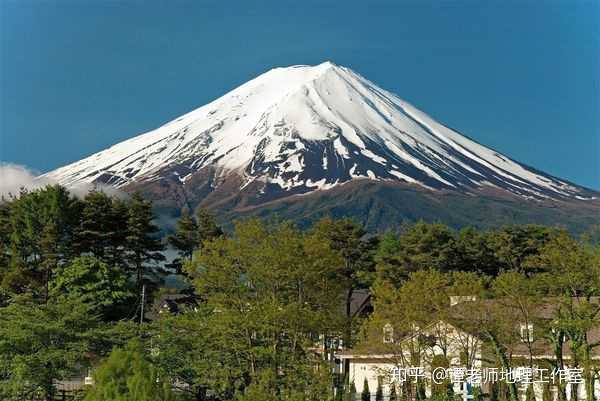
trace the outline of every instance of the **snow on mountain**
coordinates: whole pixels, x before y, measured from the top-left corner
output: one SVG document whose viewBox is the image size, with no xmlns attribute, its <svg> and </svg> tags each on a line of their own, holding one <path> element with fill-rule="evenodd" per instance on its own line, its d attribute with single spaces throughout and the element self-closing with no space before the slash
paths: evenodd
<svg viewBox="0 0 600 401">
<path fill-rule="evenodd" d="M 582 189 L 523 165 L 470 139 L 439 123 L 420 110 L 347 68 L 326 62 L 316 66 L 304 65 L 273 69 L 244 84 L 216 100 L 176 119 L 157 129 L 122 142 L 82 160 L 45 174 L 66 186 L 98 182 L 124 188 L 131 183 L 158 180 L 168 175 L 176 175 L 182 185 L 196 173 L 206 168 L 215 169 L 218 178 L 234 174 L 242 177 L 240 189 L 253 182 L 278 186 L 281 191 L 303 193 L 325 189 L 356 179 L 399 181 L 434 190 L 445 189 L 470 192 L 487 187 L 496 187 L 527 198 L 586 197 Z"/>
</svg>

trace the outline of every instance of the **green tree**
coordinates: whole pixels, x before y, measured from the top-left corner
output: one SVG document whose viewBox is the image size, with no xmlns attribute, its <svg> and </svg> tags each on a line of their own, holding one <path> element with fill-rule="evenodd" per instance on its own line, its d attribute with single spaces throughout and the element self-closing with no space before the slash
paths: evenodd
<svg viewBox="0 0 600 401">
<path fill-rule="evenodd" d="M 456 269 L 494 276 L 500 273 L 499 268 L 500 264 L 490 244 L 489 236 L 493 234 L 487 233 L 482 233 L 472 227 L 467 227 L 459 231 L 456 239 L 455 252 L 456 259 L 455 263 Z"/>
<path fill-rule="evenodd" d="M 144 199 L 140 193 L 134 193 L 131 198 L 128 211 L 126 246 L 128 259 L 135 274 L 138 291 L 141 290 L 144 279 L 146 274 L 151 273 L 149 263 L 155 263 L 166 259 L 162 253 L 163 246 L 159 237 L 159 229 L 153 222 L 154 218 L 152 208 L 152 204 Z"/>
<path fill-rule="evenodd" d="M 448 293 L 451 281 L 449 275 L 433 270 L 425 270 L 412 273 L 399 289 L 388 282 L 378 280 L 373 287 L 373 302 L 374 312 L 363 327 L 363 333 L 364 341 L 358 344 L 358 348 L 368 348 L 372 351 L 390 353 L 398 356 L 396 363 L 400 366 L 422 366 L 424 356 L 431 346 L 421 334 L 421 329 L 444 318 L 449 305 Z M 393 329 L 393 339 L 400 338 L 414 338 L 416 341 L 394 341 L 382 342 L 385 327 Z M 429 302 L 422 302 L 425 298 Z"/>
<path fill-rule="evenodd" d="M 203 305 L 199 305 L 193 310 L 187 310 L 178 315 L 163 314 L 152 324 L 151 331 L 153 346 L 159 351 L 154 359 L 155 364 L 163 371 L 168 373 L 172 381 L 187 384 L 182 390 L 197 400 L 204 400 L 208 389 L 216 396 L 222 399 L 232 399 L 234 394 L 242 388 L 241 384 L 246 379 L 245 374 L 248 372 L 239 365 L 239 358 L 243 356 L 244 345 L 238 336 L 238 332 L 228 322 L 224 322 L 221 313 Z"/>
<path fill-rule="evenodd" d="M 197 210 L 195 218 L 189 214 L 188 210 L 184 209 L 181 216 L 176 224 L 175 233 L 169 236 L 167 240 L 169 244 L 178 250 L 178 256 L 168 267 L 174 268 L 177 273 L 185 275 L 183 268 L 183 264 L 191 259 L 194 251 L 201 248 L 203 243 L 207 241 L 211 241 L 223 235 L 222 229 L 217 225 L 213 216 L 206 210 L 201 208 Z"/>
<path fill-rule="evenodd" d="M 282 398 L 280 394 L 276 391 L 277 387 L 277 374 L 270 369 L 266 369 L 261 371 L 257 378 L 247 387 L 243 393 L 239 393 L 235 399 L 235 401 L 280 401 Z"/>
<path fill-rule="evenodd" d="M 176 249 L 177 249 L 182 257 L 191 258 L 193 251 L 197 248 L 199 243 L 198 228 L 196 221 L 189 213 L 187 209 L 184 209 L 181 216 L 176 222 L 175 233 L 171 235 L 167 238 L 168 243 Z"/>
<path fill-rule="evenodd" d="M 384 280 L 398 287 L 407 279 L 410 273 L 431 268 L 442 271 L 454 270 L 457 262 L 456 243 L 453 232 L 446 226 L 442 224 L 431 224 L 419 222 L 407 228 L 399 234 L 387 233 L 382 241 L 375 257 L 377 264 L 377 276 L 380 280 Z"/>
<path fill-rule="evenodd" d="M 110 233 L 108 244 L 107 243 L 108 249 L 105 250 L 105 262 L 111 266 L 120 267 L 125 271 L 127 266 L 126 250 L 127 238 L 129 233 L 128 229 L 129 213 L 129 204 L 128 200 L 116 197 L 112 197 L 112 208 L 110 212 L 110 220 L 108 228 L 111 232 Z"/>
<path fill-rule="evenodd" d="M 600 245 L 592 243 L 587 237 L 578 241 L 563 230 L 551 238 L 537 254 L 529 258 L 523 265 L 530 270 L 543 271 L 539 276 L 543 286 L 554 301 L 554 305 L 552 325 L 546 329 L 546 335 L 555 347 L 555 368 L 564 368 L 562 346 L 567 342 L 571 351 L 570 367 L 582 367 L 584 371 L 587 396 L 588 401 L 593 400 L 594 372 L 592 357 L 594 350 L 600 346 L 600 342 L 592 340 L 591 331 L 600 326 L 600 251 Z M 559 385 L 559 398 L 566 398 L 565 387 Z"/>
<path fill-rule="evenodd" d="M 85 401 L 169 401 L 174 399 L 171 389 L 171 385 L 151 362 L 145 353 L 143 347 L 139 341 L 131 341 L 124 348 L 116 347 L 107 359 L 94 373 L 94 385 L 85 397 Z"/>
<path fill-rule="evenodd" d="M 510 349 L 517 344 L 521 345 L 521 338 L 519 328 L 514 326 L 521 321 L 521 313 L 519 309 L 505 304 L 484 299 L 479 299 L 475 301 L 457 305 L 453 307 L 453 314 L 462 327 L 469 332 L 474 333 L 485 342 L 495 359 L 496 365 L 507 371 L 512 370 L 513 360 L 510 356 Z M 518 393 L 515 383 L 500 382 L 499 399 L 503 400 L 518 401 Z M 510 283 L 512 279 L 521 279 L 522 275 L 515 273 L 515 275 L 505 277 L 499 276 L 498 286 L 495 290 L 497 294 L 502 293 L 505 289 L 504 284 Z"/>
<path fill-rule="evenodd" d="M 288 223 L 268 227 L 257 220 L 249 220 L 237 224 L 232 237 L 221 237 L 205 242 L 201 252 L 196 252 L 193 259 L 186 267 L 194 282 L 197 291 L 204 299 L 208 309 L 215 312 L 210 315 L 216 339 L 226 344 L 223 348 L 235 350 L 232 354 L 236 357 L 235 371 L 242 378 L 237 392 L 249 396 L 245 389 L 252 385 L 252 391 L 265 386 L 277 386 L 268 390 L 269 394 L 275 394 L 283 399 L 288 399 L 300 389 L 326 380 L 334 381 L 313 368 L 320 363 L 308 350 L 319 336 L 339 332 L 341 321 L 339 312 L 343 291 L 337 271 L 340 261 L 338 253 L 332 250 L 328 243 L 312 235 L 304 234 Z M 268 371 L 278 372 L 278 380 L 256 383 Z M 317 384 L 311 391 L 320 392 L 323 385 Z M 317 372 L 319 380 L 314 379 Z"/>
<path fill-rule="evenodd" d="M 106 254 L 108 249 L 114 241 L 113 218 L 112 214 L 113 210 L 113 202 L 112 198 L 102 191 L 96 190 L 92 190 L 84 197 L 80 223 L 77 228 L 76 245 L 80 253 L 90 253 L 97 258 L 104 261 L 109 261 Z"/>
<path fill-rule="evenodd" d="M 441 354 L 438 354 L 433 357 L 431 361 L 431 371 L 436 371 L 434 370 L 440 368 L 449 369 L 449 362 L 447 357 Z M 437 383 L 436 381 L 432 380 L 431 388 L 432 396 L 442 394 L 446 394 L 449 384 L 449 380 L 445 380 L 445 381 L 441 383 Z"/>
<path fill-rule="evenodd" d="M 58 270 L 54 279 L 51 284 L 51 296 L 59 299 L 75 297 L 94 305 L 96 313 L 100 314 L 106 320 L 115 320 L 121 317 L 120 313 L 125 302 L 133 298 L 133 293 L 126 276 L 121 269 L 109 265 L 91 256 L 83 256 L 75 259 L 68 265 Z"/>
<path fill-rule="evenodd" d="M 4 199 L 0 199 L 0 285 L 2 281 L 3 274 L 5 274 L 10 262 L 10 238 L 11 234 L 10 209 L 10 203 Z"/>
<path fill-rule="evenodd" d="M 368 381 L 365 377 L 363 384 L 363 388 L 361 394 L 361 401 L 371 401 L 371 396 Z"/>
<path fill-rule="evenodd" d="M 521 343 L 525 345 L 528 353 L 528 366 L 534 368 L 534 359 L 538 356 L 539 350 L 536 346 L 537 337 L 542 335 L 546 320 L 540 316 L 540 311 L 544 303 L 544 298 L 535 279 L 529 278 L 523 273 L 510 271 L 503 273 L 496 277 L 492 285 L 492 291 L 498 306 L 497 310 L 513 320 L 513 327 L 505 327 L 506 332 L 501 336 L 507 341 L 504 345 L 508 346 Z"/>
<path fill-rule="evenodd" d="M 488 236 L 490 242 L 490 246 L 493 250 L 501 270 L 510 270 L 529 273 L 535 273 L 531 266 L 524 265 L 528 258 L 538 255 L 545 245 L 559 230 L 552 228 L 539 225 L 514 225 L 505 227 Z"/>
<path fill-rule="evenodd" d="M 423 269 L 434 268 L 441 271 L 446 271 L 453 270 L 455 262 L 455 241 L 454 234 L 446 225 L 437 223 L 429 224 L 420 221 L 401 234 L 402 256 L 405 267 L 408 271 L 415 271 Z"/>
<path fill-rule="evenodd" d="M 55 268 L 65 263 L 73 256 L 72 242 L 73 230 L 78 214 L 79 202 L 70 196 L 67 190 L 63 187 L 56 185 L 30 192 L 23 190 L 18 197 L 10 201 L 8 207 L 8 217 L 4 210 L 4 237 L 9 232 L 9 241 L 10 265 L 3 278 L 3 286 L 13 292 L 21 293 L 32 289 L 42 299 L 46 300 L 48 296 L 48 286 Z"/>
<path fill-rule="evenodd" d="M 0 399 L 8 401 L 19 401 L 39 397 L 49 401 L 55 392 L 53 382 L 69 376 L 79 364 L 88 365 L 88 353 L 96 350 L 95 346 L 99 321 L 92 312 L 90 305 L 73 298 L 66 301 L 60 300 L 43 304 L 35 303 L 30 297 L 20 296 L 13 299 L 9 306 L 0 309 Z"/>
<path fill-rule="evenodd" d="M 400 236 L 396 233 L 389 231 L 382 236 L 377 250 L 374 256 L 374 258 L 376 265 L 376 272 L 377 279 L 399 285 L 408 277 L 408 272 L 403 269 L 402 263 L 402 259 L 400 256 L 401 249 Z"/>
<path fill-rule="evenodd" d="M 312 230 L 312 235 L 329 244 L 330 248 L 338 252 L 341 258 L 341 264 L 336 266 L 338 270 L 337 274 L 346 287 L 344 304 L 345 310 L 346 325 L 343 336 L 344 346 L 352 347 L 354 330 L 353 323 L 353 317 L 351 313 L 351 304 L 354 292 L 359 288 L 366 288 L 372 283 L 374 268 L 374 256 L 377 245 L 377 238 L 365 239 L 366 232 L 363 226 L 349 219 L 333 220 L 329 218 L 324 218 L 315 224 Z"/>
<path fill-rule="evenodd" d="M 196 211 L 197 224 L 198 228 L 198 241 L 196 246 L 201 248 L 203 243 L 206 241 L 211 241 L 220 237 L 224 234 L 221 228 L 216 223 L 214 216 L 206 209 L 201 208 Z"/>
</svg>

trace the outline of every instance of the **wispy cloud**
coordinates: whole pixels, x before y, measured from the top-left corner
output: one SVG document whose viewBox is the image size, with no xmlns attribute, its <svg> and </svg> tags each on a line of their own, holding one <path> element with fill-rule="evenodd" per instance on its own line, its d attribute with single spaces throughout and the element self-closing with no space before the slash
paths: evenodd
<svg viewBox="0 0 600 401">
<path fill-rule="evenodd" d="M 50 185 L 57 184 L 57 182 L 47 177 L 40 177 L 38 172 L 21 165 L 0 162 L 0 197 L 18 196 L 22 188 L 29 190 L 33 190 Z M 68 188 L 71 193 L 79 197 L 84 197 L 91 189 L 100 189 L 109 194 L 114 195 L 123 195 L 121 192 L 112 187 L 106 186 L 101 186 L 93 184 L 82 184 L 75 187 Z"/>
<path fill-rule="evenodd" d="M 50 180 L 43 178 L 36 178 L 36 174 L 32 170 L 20 165 L 6 163 L 2 163 L 0 166 L 0 196 L 7 197 L 11 195 L 15 196 L 19 194 L 20 190 L 24 188 L 31 190 L 55 183 Z"/>
</svg>

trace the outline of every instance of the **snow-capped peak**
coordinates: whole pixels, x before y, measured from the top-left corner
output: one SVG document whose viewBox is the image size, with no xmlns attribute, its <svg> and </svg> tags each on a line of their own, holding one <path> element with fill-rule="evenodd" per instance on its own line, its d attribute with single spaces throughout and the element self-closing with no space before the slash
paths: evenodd
<svg viewBox="0 0 600 401">
<path fill-rule="evenodd" d="M 580 189 L 567 183 L 524 166 L 451 130 L 396 96 L 349 69 L 327 61 L 315 66 L 300 65 L 273 69 L 242 85 L 223 96 L 154 130 L 115 145 L 80 161 L 47 174 L 67 186 L 83 183 L 102 182 L 121 187 L 136 182 L 161 179 L 174 174 L 183 186 L 188 178 L 207 167 L 215 170 L 221 177 L 234 173 L 243 178 L 241 188 L 255 180 L 287 191 L 304 192 L 327 188 L 355 179 L 400 181 L 432 189 L 446 189 L 468 191 L 489 186 L 501 188 L 522 196 L 538 198 L 579 196 Z"/>
</svg>

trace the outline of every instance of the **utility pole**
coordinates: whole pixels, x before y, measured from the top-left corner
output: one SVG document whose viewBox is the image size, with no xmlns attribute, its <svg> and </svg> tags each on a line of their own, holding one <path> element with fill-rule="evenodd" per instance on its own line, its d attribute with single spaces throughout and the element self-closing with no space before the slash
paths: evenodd
<svg viewBox="0 0 600 401">
<path fill-rule="evenodd" d="M 140 322 L 140 326 L 143 322 L 144 313 L 145 295 L 145 285 L 144 283 L 142 287 L 141 302 L 141 307 Z"/>
</svg>

